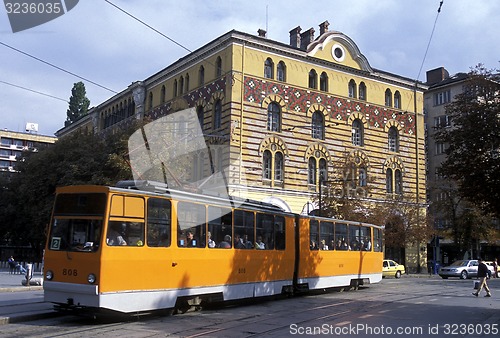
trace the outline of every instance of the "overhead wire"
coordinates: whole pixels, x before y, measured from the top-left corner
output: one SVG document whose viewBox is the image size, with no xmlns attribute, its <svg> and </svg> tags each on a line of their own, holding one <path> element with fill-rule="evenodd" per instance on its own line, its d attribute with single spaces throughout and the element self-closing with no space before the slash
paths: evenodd
<svg viewBox="0 0 500 338">
<path fill-rule="evenodd" d="M 15 51 L 43 63 L 52 67 L 59 70 L 76 77 L 80 79 L 95 85 L 101 88 L 111 92 L 115 94 L 119 93 L 118 92 L 111 89 L 79 75 L 55 65 L 52 63 L 48 62 L 28 53 L 18 49 L 14 47 L 0 41 L 0 45 L 2 45 Z"/>
<path fill-rule="evenodd" d="M 56 99 L 64 102 L 68 102 L 68 100 L 67 99 L 63 99 L 52 95 L 48 94 L 35 90 L 18 85 L 4 81 L 0 80 L 0 83 L 6 84 L 7 85 L 25 90 L 31 92 L 38 94 Z"/>
</svg>

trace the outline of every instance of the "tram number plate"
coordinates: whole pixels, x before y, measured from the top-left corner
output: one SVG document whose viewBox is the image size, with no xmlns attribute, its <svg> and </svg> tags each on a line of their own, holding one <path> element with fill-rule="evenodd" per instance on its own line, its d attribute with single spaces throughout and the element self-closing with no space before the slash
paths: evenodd
<svg viewBox="0 0 500 338">
<path fill-rule="evenodd" d="M 246 273 L 246 272 L 245 268 L 238 268 L 238 272 L 239 274 L 243 274 Z"/>
<path fill-rule="evenodd" d="M 74 277 L 78 276 L 78 272 L 77 269 L 71 269 L 63 268 L 62 273 L 63 276 L 76 276 Z"/>
</svg>

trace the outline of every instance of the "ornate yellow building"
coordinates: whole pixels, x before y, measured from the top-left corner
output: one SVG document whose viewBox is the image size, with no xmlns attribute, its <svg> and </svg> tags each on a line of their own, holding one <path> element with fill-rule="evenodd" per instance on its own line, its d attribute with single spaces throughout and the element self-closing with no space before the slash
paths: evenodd
<svg viewBox="0 0 500 338">
<path fill-rule="evenodd" d="M 419 204 L 425 204 L 425 164 L 423 102 L 425 86 L 410 79 L 372 68 L 355 43 L 343 33 L 329 29 L 327 20 L 319 26 L 319 36 L 315 38 L 313 28 L 303 32 L 299 26 L 291 30 L 289 44 L 269 40 L 261 29 L 257 36 L 231 30 L 148 78 L 134 83 L 122 92 L 93 108 L 82 122 L 88 127 L 90 120 L 96 133 L 126 124 L 132 119 L 145 117 L 155 120 L 176 111 L 189 107 L 195 108 L 208 143 L 225 144 L 225 154 L 216 154 L 221 165 L 238 164 L 231 167 L 226 179 L 231 192 L 237 195 L 244 189 L 247 198 L 275 203 L 288 210 L 298 213 L 309 212 L 318 207 L 313 201 L 318 196 L 320 181 L 329 181 L 339 163 L 349 157 L 355 165 L 352 188 L 357 189 L 370 185 L 370 196 L 363 196 L 371 203 L 383 202 L 389 197 L 404 194 Z M 60 130 L 56 135 L 63 136 L 69 127 Z M 415 254 L 421 251 L 417 246 Z"/>
</svg>

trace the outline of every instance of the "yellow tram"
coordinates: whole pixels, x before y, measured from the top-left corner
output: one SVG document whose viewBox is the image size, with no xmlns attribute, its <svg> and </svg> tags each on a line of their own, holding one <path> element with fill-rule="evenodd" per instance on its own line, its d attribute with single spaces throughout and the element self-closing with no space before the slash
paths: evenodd
<svg viewBox="0 0 500 338">
<path fill-rule="evenodd" d="M 252 201 L 237 201 L 185 192 L 166 190 L 162 192 L 103 186 L 70 186 L 57 188 L 44 259 L 44 300 L 69 309 L 89 308 L 131 313 L 196 305 L 203 301 L 224 301 L 291 293 L 296 291 L 358 285 L 379 282 L 382 278 L 382 228 L 375 225 L 288 213 L 273 205 Z"/>
</svg>

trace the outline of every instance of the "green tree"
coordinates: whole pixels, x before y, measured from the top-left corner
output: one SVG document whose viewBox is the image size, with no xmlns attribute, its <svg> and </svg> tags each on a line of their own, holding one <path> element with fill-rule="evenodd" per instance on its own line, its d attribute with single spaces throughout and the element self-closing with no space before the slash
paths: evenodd
<svg viewBox="0 0 500 338">
<path fill-rule="evenodd" d="M 86 96 L 86 91 L 85 86 L 83 82 L 78 82 L 74 84 L 72 90 L 72 94 L 69 100 L 69 107 L 67 113 L 66 125 L 73 123 L 81 117 L 87 114 L 90 103 L 89 99 Z"/>
<path fill-rule="evenodd" d="M 27 153 L 25 159 L 19 163 L 16 168 L 18 172 L 11 176 L 9 181 L 3 180 L 0 202 L 2 209 L 0 213 L 0 236 L 5 242 L 15 245 L 25 245 L 29 243 L 40 255 L 45 242 L 46 230 L 54 200 L 55 188 L 59 186 L 82 184 L 113 185 L 120 180 L 132 178 L 131 171 L 126 162 L 127 149 L 126 144 L 131 131 L 127 130 L 108 136 L 96 136 L 92 134 L 75 133 L 59 140 L 53 145 L 34 153 Z"/>
<path fill-rule="evenodd" d="M 500 86 L 498 74 L 494 74 L 492 70 L 485 69 L 482 65 L 478 65 L 469 73 L 469 77 L 462 93 L 456 96 L 454 101 L 447 105 L 446 112 L 452 122 L 452 128 L 443 128 L 436 133 L 436 140 L 447 145 L 446 158 L 441 166 L 440 171 L 443 175 L 455 181 L 458 187 L 458 193 L 486 213 L 492 213 L 500 218 Z"/>
</svg>

